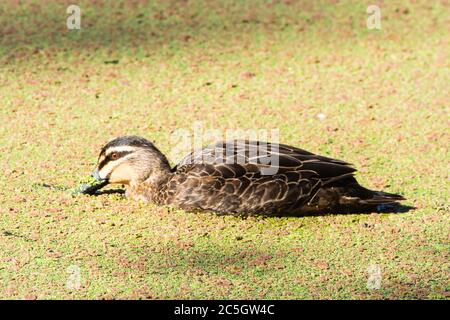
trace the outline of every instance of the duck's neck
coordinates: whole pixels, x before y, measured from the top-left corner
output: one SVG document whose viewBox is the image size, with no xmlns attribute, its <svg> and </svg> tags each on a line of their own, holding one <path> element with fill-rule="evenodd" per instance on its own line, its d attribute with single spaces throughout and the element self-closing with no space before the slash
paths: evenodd
<svg viewBox="0 0 450 320">
<path fill-rule="evenodd" d="M 127 197 L 130 197 L 137 200 L 142 200 L 150 202 L 155 202 L 155 198 L 172 175 L 171 168 L 169 163 L 166 157 L 157 149 L 151 158 L 151 161 L 148 161 L 148 174 L 142 179 L 138 181 L 132 182 L 128 187 L 126 193 Z"/>
<path fill-rule="evenodd" d="M 168 164 L 158 168 L 154 168 L 152 172 L 145 181 L 141 183 L 156 188 L 157 188 L 166 183 L 168 179 L 171 175 L 171 170 L 169 165 Z"/>
</svg>

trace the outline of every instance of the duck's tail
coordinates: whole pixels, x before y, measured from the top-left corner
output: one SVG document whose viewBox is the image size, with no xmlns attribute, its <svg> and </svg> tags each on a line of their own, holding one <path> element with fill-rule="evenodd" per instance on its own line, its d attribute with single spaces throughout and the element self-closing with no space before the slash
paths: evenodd
<svg viewBox="0 0 450 320">
<path fill-rule="evenodd" d="M 350 177 L 336 182 L 327 186 L 323 191 L 324 198 L 340 207 L 363 207 L 393 204 L 397 203 L 400 201 L 406 200 L 403 196 L 396 194 L 379 191 L 370 190 L 360 185 L 359 184 L 354 177 Z"/>
<path fill-rule="evenodd" d="M 380 211 L 388 207 L 396 206 L 399 202 L 406 199 L 401 195 L 379 191 L 370 190 L 360 185 L 352 175 L 340 180 L 334 181 L 319 188 L 309 201 L 303 208 L 303 211 L 314 212 L 346 212 L 350 213 L 367 212 Z"/>
<path fill-rule="evenodd" d="M 368 197 L 360 198 L 358 202 L 358 203 L 363 205 L 366 204 L 372 204 L 376 205 L 381 204 L 389 204 L 394 203 L 405 200 L 407 199 L 402 196 L 397 194 L 389 193 L 381 191 L 375 191 L 369 190 L 365 189 L 370 192 L 370 196 Z"/>
<path fill-rule="evenodd" d="M 395 204 L 406 199 L 402 196 L 398 194 L 389 193 L 381 191 L 375 191 L 367 189 L 363 187 L 357 183 L 343 187 L 337 187 L 338 201 L 340 206 L 361 207 Z"/>
</svg>

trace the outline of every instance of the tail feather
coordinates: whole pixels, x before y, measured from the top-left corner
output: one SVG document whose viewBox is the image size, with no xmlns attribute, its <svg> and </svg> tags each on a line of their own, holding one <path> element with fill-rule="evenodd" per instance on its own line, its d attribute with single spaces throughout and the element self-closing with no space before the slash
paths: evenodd
<svg viewBox="0 0 450 320">
<path fill-rule="evenodd" d="M 358 200 L 360 204 L 385 204 L 394 203 L 399 201 L 406 200 L 403 196 L 396 194 L 389 193 L 380 191 L 369 191 L 372 193 L 372 197 Z"/>
<path fill-rule="evenodd" d="M 381 191 L 374 191 L 363 187 L 357 183 L 353 183 L 345 187 L 337 188 L 337 191 L 339 195 L 339 203 L 342 205 L 369 205 L 390 204 L 398 202 L 406 199 L 402 196 L 397 194 L 389 193 Z"/>
<path fill-rule="evenodd" d="M 335 181 L 319 189 L 315 195 L 311 199 L 307 205 L 316 210 L 330 210 L 336 208 L 350 212 L 360 212 L 373 209 L 385 205 L 393 205 L 398 204 L 399 201 L 406 200 L 403 196 L 396 194 L 379 191 L 374 191 L 363 187 L 352 177 L 348 177 L 344 179 Z"/>
</svg>

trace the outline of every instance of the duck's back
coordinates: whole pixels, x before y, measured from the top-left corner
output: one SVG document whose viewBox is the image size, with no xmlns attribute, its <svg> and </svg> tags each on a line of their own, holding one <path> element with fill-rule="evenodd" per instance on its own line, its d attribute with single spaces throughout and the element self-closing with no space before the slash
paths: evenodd
<svg viewBox="0 0 450 320">
<path fill-rule="evenodd" d="M 355 169 L 345 162 L 313 154 L 304 150 L 280 144 L 241 140 L 213 144 L 186 156 L 174 169 L 173 175 L 161 189 L 159 195 L 159 203 L 173 204 L 187 210 L 204 210 L 225 213 L 252 213 L 274 215 L 307 213 L 331 209 L 339 205 L 343 200 L 339 198 L 346 195 L 348 199 L 355 197 L 368 198 L 371 191 L 359 186 L 353 176 Z"/>
</svg>

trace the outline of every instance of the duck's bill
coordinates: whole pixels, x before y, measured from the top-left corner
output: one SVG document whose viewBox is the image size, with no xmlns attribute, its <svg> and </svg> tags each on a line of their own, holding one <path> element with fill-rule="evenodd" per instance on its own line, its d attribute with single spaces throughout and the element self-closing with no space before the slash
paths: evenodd
<svg viewBox="0 0 450 320">
<path fill-rule="evenodd" d="M 91 177 L 90 177 L 88 182 L 80 184 L 77 188 L 74 189 L 73 193 L 78 193 L 91 195 L 105 186 L 109 183 L 107 179 L 101 179 L 98 173 L 98 170 L 95 170 Z"/>
<path fill-rule="evenodd" d="M 102 180 L 104 181 L 97 181 L 94 183 L 84 184 L 80 184 L 74 191 L 74 193 L 78 193 L 92 195 L 97 191 L 102 188 L 108 184 L 108 181 L 106 180 Z"/>
</svg>

